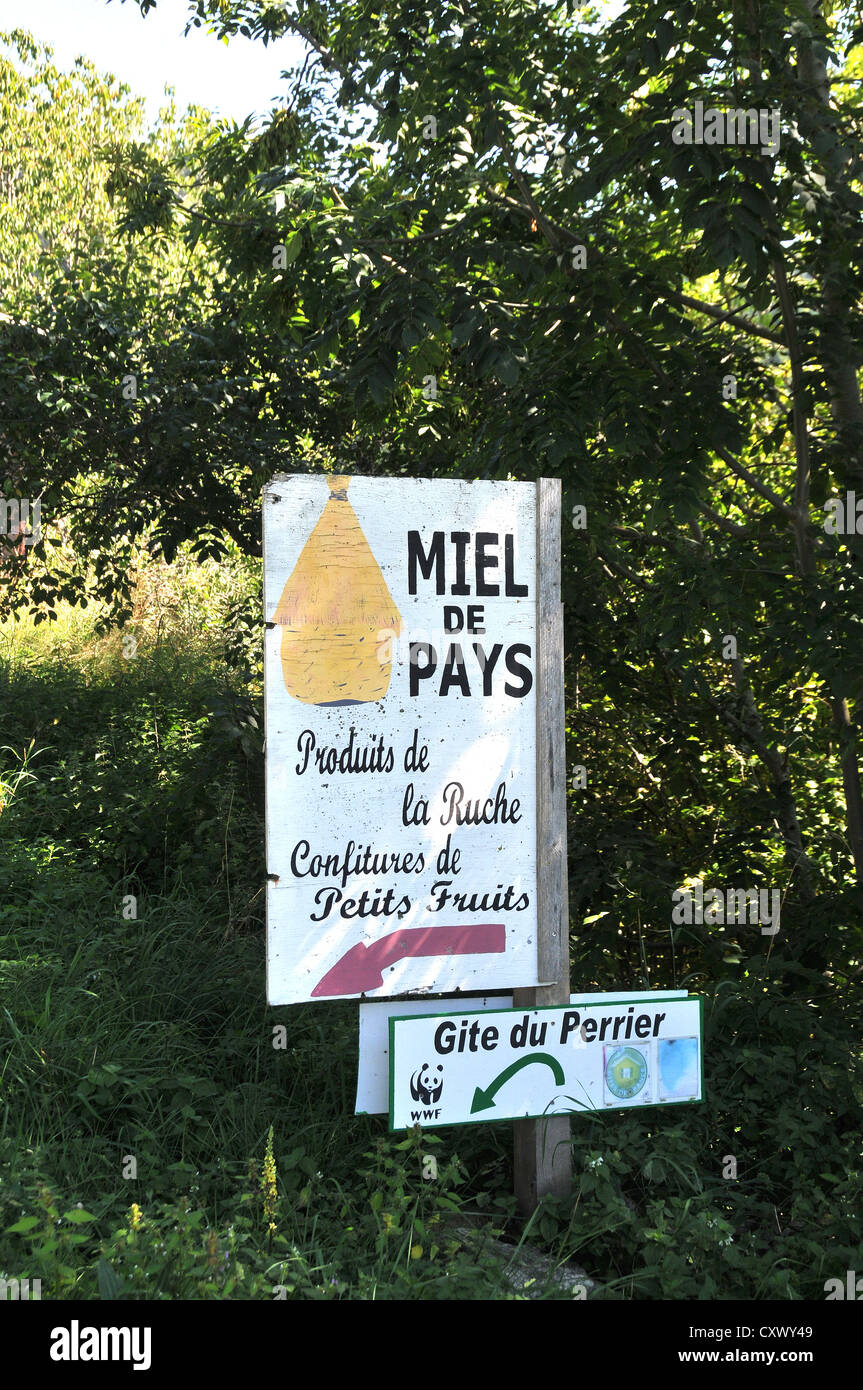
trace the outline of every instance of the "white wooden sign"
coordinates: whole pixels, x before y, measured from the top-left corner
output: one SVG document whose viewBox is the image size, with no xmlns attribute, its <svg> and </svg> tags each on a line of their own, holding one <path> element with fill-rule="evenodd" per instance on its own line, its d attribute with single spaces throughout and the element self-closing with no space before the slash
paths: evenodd
<svg viewBox="0 0 863 1390">
<path fill-rule="evenodd" d="M 616 1000 L 607 996 L 600 1004 L 390 1019 L 390 1129 L 401 1130 L 419 1123 L 423 1128 L 517 1118 L 568 1114 L 579 1111 L 698 1101 L 702 1099 L 702 1014 L 700 998 L 656 1002 Z"/>
<path fill-rule="evenodd" d="M 355 1114 L 387 1114 L 389 1107 L 389 1084 L 390 1064 L 389 1041 L 389 1020 L 393 1017 L 412 1017 L 440 1014 L 445 1008 L 452 1013 L 507 1009 L 512 1006 L 512 996 L 507 994 L 457 1000 L 426 999 L 372 1002 L 361 1004 L 359 1010 L 359 1052 L 355 1109 Z"/>
<path fill-rule="evenodd" d="M 265 659 L 268 897 L 268 1000 L 273 1004 L 348 997 L 531 987 L 541 983 L 537 968 L 536 735 L 536 486 L 529 483 L 318 476 L 276 478 L 264 492 Z"/>
<path fill-rule="evenodd" d="M 361 1004 L 359 1010 L 359 1051 L 355 1114 L 387 1114 L 389 1109 L 389 1020 L 394 1017 L 412 1017 L 420 1015 L 474 1013 L 480 1010 L 504 1010 L 512 1007 L 512 995 L 498 995 L 479 998 L 378 1001 Z M 652 1004 L 667 999 L 684 999 L 689 995 L 687 990 L 618 992 L 614 994 L 595 992 L 570 995 L 570 1003 L 576 1007 L 612 998 L 628 1002 L 642 1000 Z"/>
</svg>

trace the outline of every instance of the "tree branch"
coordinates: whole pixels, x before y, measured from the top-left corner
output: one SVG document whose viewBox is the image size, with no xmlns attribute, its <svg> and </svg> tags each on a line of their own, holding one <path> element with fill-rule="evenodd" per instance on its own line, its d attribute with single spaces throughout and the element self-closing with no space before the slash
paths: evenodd
<svg viewBox="0 0 863 1390">
<path fill-rule="evenodd" d="M 690 296 L 669 291 L 662 296 L 669 301 L 694 310 L 702 314 L 710 316 L 719 322 L 726 322 L 752 335 L 785 347 L 785 341 L 782 335 L 760 326 L 736 313 L 695 299 Z"/>
<path fill-rule="evenodd" d="M 726 322 L 751 335 L 776 344 L 785 348 L 785 340 L 782 335 L 759 325 L 735 312 L 697 300 L 691 296 L 669 290 L 658 292 L 657 297 L 666 301 L 711 317 L 718 322 Z M 528 188 L 526 192 L 527 205 L 508 195 L 500 193 L 488 185 L 484 185 L 488 195 L 525 216 L 530 215 L 537 225 L 547 227 L 573 245 L 581 244 L 579 236 L 543 213 Z M 599 260 L 601 253 L 594 247 L 593 253 Z M 521 189 L 524 175 L 517 180 Z M 547 238 L 555 250 L 554 242 Z"/>
<path fill-rule="evenodd" d="M 788 520 L 794 521 L 796 516 L 794 509 L 784 502 L 782 498 L 767 485 L 763 483 L 747 468 L 737 460 L 721 445 L 714 445 L 715 451 L 722 459 L 735 475 L 745 481 L 763 498 L 768 501 Z"/>
</svg>

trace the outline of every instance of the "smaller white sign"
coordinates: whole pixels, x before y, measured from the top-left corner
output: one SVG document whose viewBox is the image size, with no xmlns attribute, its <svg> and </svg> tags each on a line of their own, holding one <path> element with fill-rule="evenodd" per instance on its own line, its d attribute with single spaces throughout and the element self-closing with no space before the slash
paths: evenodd
<svg viewBox="0 0 863 1390">
<path fill-rule="evenodd" d="M 355 1109 L 355 1114 L 387 1114 L 389 1106 L 389 1018 L 439 1014 L 447 1010 L 451 1015 L 490 1010 L 504 1010 L 512 1007 L 511 993 L 494 996 L 391 1001 L 377 1000 L 361 1004 L 359 1011 L 359 1057 Z M 687 998 L 687 990 L 618 991 L 613 997 L 627 1002 L 642 999 L 655 1003 L 661 1000 Z M 612 997 L 608 992 L 591 992 L 570 995 L 570 1003 L 576 1005 L 597 1002 Z"/>
<path fill-rule="evenodd" d="M 359 1005 L 359 1061 L 355 1110 L 355 1114 L 387 1114 L 389 1106 L 389 1022 L 392 1017 L 409 1017 L 439 1014 L 443 1008 L 450 1007 L 453 1016 L 460 1011 L 456 1001 L 436 999 L 409 1001 L 374 1001 Z M 511 994 L 466 999 L 462 1007 L 465 1012 L 509 1009 L 513 1003 Z"/>
<path fill-rule="evenodd" d="M 647 1001 L 602 997 L 601 1002 L 562 1007 L 441 1014 L 390 1018 L 390 1130 L 400 1130 L 419 1124 L 424 1128 L 614 1108 L 701 1101 L 703 1088 L 702 1001 L 698 998 Z"/>
</svg>

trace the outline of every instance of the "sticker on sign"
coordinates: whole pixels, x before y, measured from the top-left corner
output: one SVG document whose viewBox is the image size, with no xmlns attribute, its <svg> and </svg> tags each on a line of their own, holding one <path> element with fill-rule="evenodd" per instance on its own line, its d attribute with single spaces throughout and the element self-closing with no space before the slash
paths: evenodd
<svg viewBox="0 0 863 1390">
<path fill-rule="evenodd" d="M 466 1014 L 390 1018 L 390 1130 L 440 1126 L 669 1103 L 695 1103 L 703 1099 L 702 999 L 692 997 L 653 1003 L 612 999 L 577 1007 L 515 1009 Z"/>
</svg>

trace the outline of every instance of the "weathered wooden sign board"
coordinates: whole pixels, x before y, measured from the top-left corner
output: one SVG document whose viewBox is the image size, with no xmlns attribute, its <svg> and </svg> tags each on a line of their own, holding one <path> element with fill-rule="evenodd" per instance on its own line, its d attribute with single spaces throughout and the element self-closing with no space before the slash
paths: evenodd
<svg viewBox="0 0 863 1390">
<path fill-rule="evenodd" d="M 702 1100 L 702 1000 L 693 998 L 657 1002 L 616 1000 L 609 996 L 598 1003 L 565 1008 L 513 1009 L 390 1019 L 390 1130 L 401 1130 L 419 1123 L 423 1128 L 529 1117 L 556 1116 L 587 1110 L 695 1102 Z"/>
<path fill-rule="evenodd" d="M 531 483 L 294 475 L 273 480 L 264 492 L 264 556 L 268 902 L 268 999 L 274 1005 L 313 1000 L 533 987 L 558 981 L 558 956 L 538 948 L 537 616 L 540 489 Z M 560 832 L 550 868 L 560 873 Z"/>
</svg>

